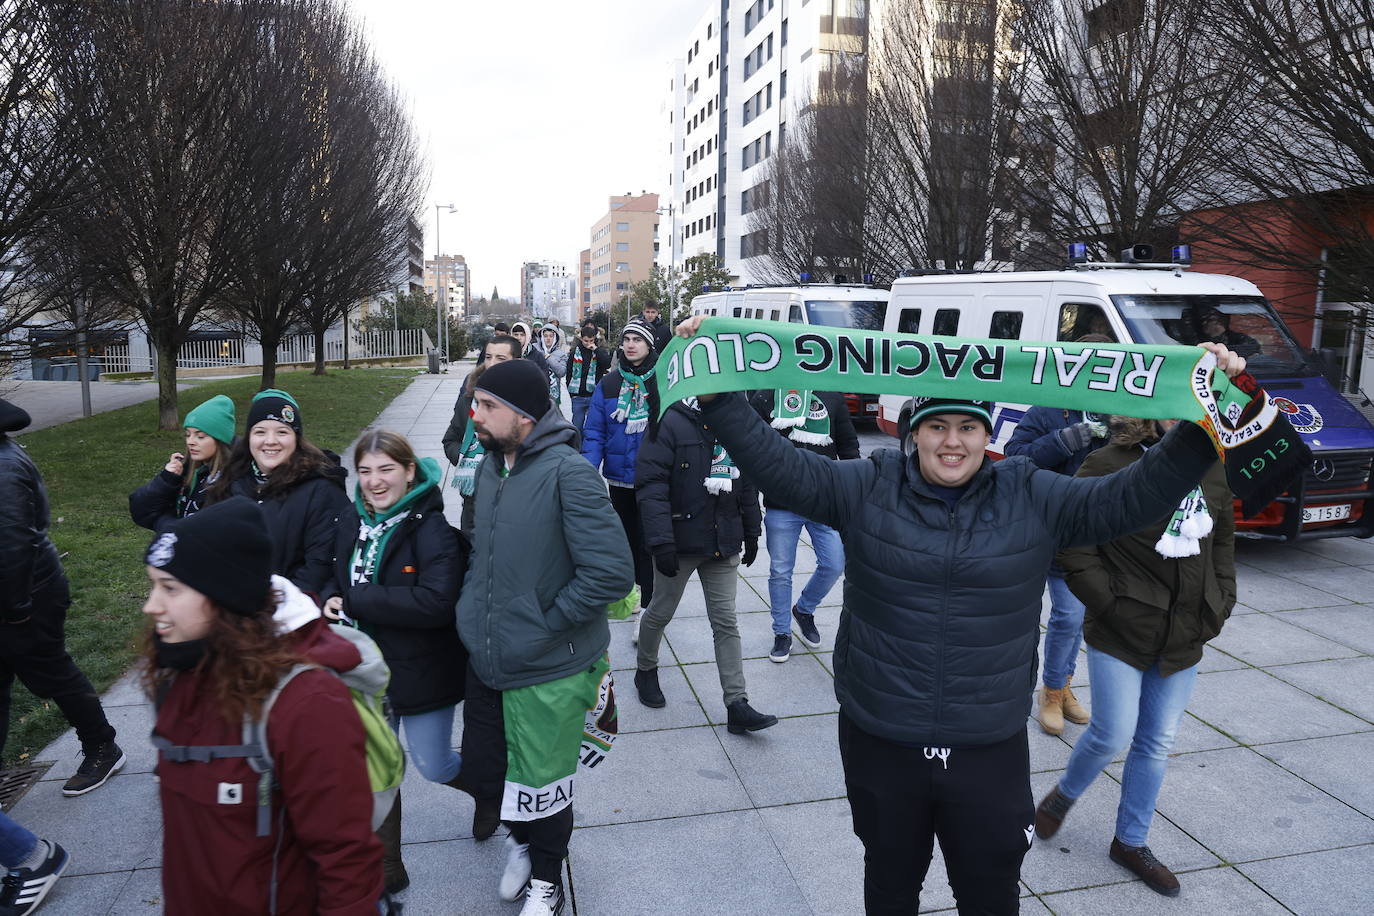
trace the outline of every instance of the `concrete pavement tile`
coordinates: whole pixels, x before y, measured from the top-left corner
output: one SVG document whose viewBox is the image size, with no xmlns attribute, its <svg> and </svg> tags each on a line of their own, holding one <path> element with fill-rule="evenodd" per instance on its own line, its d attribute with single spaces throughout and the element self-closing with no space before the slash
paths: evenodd
<svg viewBox="0 0 1374 916">
<path fill-rule="evenodd" d="M 1235 555 L 1236 562 L 1250 568 L 1272 572 L 1278 570 L 1327 568 L 1346 565 L 1352 562 L 1343 556 L 1311 550 L 1308 544 L 1298 545 L 1237 539 Z M 1374 562 L 1373 556 L 1366 562 Z"/>
<path fill-rule="evenodd" d="M 1374 820 L 1344 805 L 1246 747 L 1198 753 L 1170 760 L 1156 808 L 1164 815 L 1226 861 L 1235 862 L 1361 843 L 1374 843 Z M 1172 864 L 1169 858 L 1161 853 L 1160 860 Z"/>
<path fill-rule="evenodd" d="M 454 788 L 425 780 L 413 764 L 408 763 L 406 777 L 402 784 L 402 835 L 404 843 L 415 843 L 472 838 L 471 824 L 475 805 L 469 795 Z"/>
<path fill-rule="evenodd" d="M 1077 801 L 1058 834 L 1048 840 L 1036 839 L 1022 866 L 1022 879 L 1037 894 L 1126 880 L 1131 876 L 1108 858 L 1108 850 L 1113 835 L 1120 790 L 1118 782 L 1104 775 L 1099 776 Z M 1151 827 L 1149 844 L 1161 860 L 1177 871 L 1218 865 L 1216 856 L 1165 819 L 1156 817 Z M 1033 797 L 1037 802 L 1057 784 L 1059 773 L 1032 774 Z"/>
<path fill-rule="evenodd" d="M 1238 869 L 1261 887 L 1295 912 L 1308 916 L 1344 916 L 1362 908 L 1367 913 L 1374 898 L 1374 845 L 1309 853 L 1304 855 L 1287 856 L 1239 865 Z"/>
<path fill-rule="evenodd" d="M 846 794 L 837 740 L 837 715 L 791 717 L 768 730 L 768 742 L 742 740 L 728 733 L 722 725 L 716 727 L 718 737 L 742 782 L 754 807 L 781 805 L 842 797 Z"/>
<path fill-rule="evenodd" d="M 1244 604 L 1237 602 L 1234 605 L 1230 616 L 1234 617 L 1249 614 L 1260 613 L 1256 609 Z"/>
<path fill-rule="evenodd" d="M 659 682 L 667 704 L 661 709 L 648 708 L 639 702 L 633 682 L 633 674 L 630 670 L 619 673 L 615 684 L 620 733 L 625 733 L 707 725 L 708 720 L 701 704 L 693 693 L 680 666 L 670 664 L 659 668 Z"/>
<path fill-rule="evenodd" d="M 779 665 L 764 659 L 746 659 L 743 663 L 749 701 L 756 710 L 781 717 L 836 712 L 839 705 L 834 695 L 833 676 L 810 654 L 793 657 L 786 663 Z M 724 724 L 726 717 L 716 664 L 710 663 L 683 666 L 685 671 L 713 724 Z"/>
<path fill-rule="evenodd" d="M 133 669 L 117 680 L 101 697 L 102 706 L 108 709 L 115 706 L 147 705 L 149 701 L 141 686 L 137 669 Z"/>
<path fill-rule="evenodd" d="M 763 808 L 759 813 L 790 872 L 798 883 L 813 913 L 840 916 L 861 912 L 863 908 L 863 845 L 853 833 L 848 801 L 841 799 Z M 939 871 L 938 875 L 928 874 L 922 897 L 922 912 L 954 905 L 947 887 L 942 862 L 937 853 L 932 862 L 931 872 Z"/>
<path fill-rule="evenodd" d="M 1353 658 L 1271 667 L 1266 669 L 1272 674 L 1352 714 L 1374 723 L 1374 658 L 1362 656 Z"/>
<path fill-rule="evenodd" d="M 1369 730 L 1373 726 L 1258 670 L 1247 669 L 1199 675 L 1188 709 L 1198 718 L 1244 744 L 1257 744 L 1281 740 L 1324 736 Z"/>
<path fill-rule="evenodd" d="M 1045 733 L 1033 715 L 1027 721 L 1030 765 L 1032 772 L 1060 771 L 1065 768 L 1072 749 L 1072 744 L 1060 737 Z M 1070 733 L 1075 737 L 1088 726 L 1079 726 L 1066 722 L 1066 735 Z"/>
<path fill-rule="evenodd" d="M 1255 750 L 1300 777 L 1374 818 L 1374 780 L 1370 779 L 1368 761 L 1374 758 L 1374 732 L 1362 734 L 1279 743 L 1259 746 Z"/>
<path fill-rule="evenodd" d="M 679 663 L 686 664 L 714 661 L 714 636 L 707 617 L 688 617 L 679 619 L 675 617 L 665 629 L 665 640 Z M 771 615 L 766 612 L 736 613 L 737 627 L 740 635 L 742 656 L 746 658 L 765 658 L 771 649 L 773 641 Z M 667 646 L 660 650 L 660 660 L 667 652 Z"/>
<path fill-rule="evenodd" d="M 1374 565 L 1374 540 L 1347 537 L 1305 541 L 1298 546 L 1302 551 L 1325 558 L 1359 566 Z"/>
<path fill-rule="evenodd" d="M 1203 656 L 1198 665 L 1199 674 L 1222 670 L 1231 670 L 1249 667 L 1246 663 L 1215 648 L 1210 644 L 1206 644 L 1203 650 Z"/>
<path fill-rule="evenodd" d="M 586 827 L 575 832 L 571 844 L 571 869 L 579 913 L 670 913 L 679 916 L 715 916 L 725 913 L 807 913 L 807 902 L 771 840 L 758 811 L 744 811 L 599 827 Z M 607 863 L 613 863 L 613 879 L 606 874 Z M 829 837 L 817 838 L 824 845 L 829 845 Z"/>
<path fill-rule="evenodd" d="M 114 897 L 104 899 L 102 906 L 107 907 L 110 914 L 146 913 L 151 914 L 159 914 L 163 912 L 163 891 L 161 883 L 161 867 L 139 869 L 127 874 L 127 879 Z M 98 912 L 108 912 L 105 908 Z M 108 901 L 113 900 L 113 905 Z"/>
<path fill-rule="evenodd" d="M 1205 916 L 1283 914 L 1286 910 L 1234 869 L 1220 866 L 1179 875 L 1181 894 L 1175 898 L 1165 897 L 1149 889 L 1140 880 L 1045 895 L 1043 902 L 1058 916 L 1098 916 L 1105 913 L 1128 913 L 1132 916 Z M 1109 862 L 1122 876 L 1129 877 L 1129 872 Z"/>
<path fill-rule="evenodd" d="M 123 892 L 138 872 L 119 871 L 96 874 L 75 874 L 70 867 L 58 881 L 40 906 L 40 912 L 46 916 L 59 913 L 65 916 L 105 916 L 109 914 L 142 913 L 161 913 L 160 888 L 155 903 L 146 903 L 141 906 L 118 906 L 125 897 Z M 68 849 L 66 839 L 55 838 L 63 847 Z"/>
<path fill-rule="evenodd" d="M 73 859 L 67 874 L 91 874 L 159 865 L 161 858 L 161 816 L 157 787 L 152 774 L 116 775 L 105 785 L 90 794 L 74 798 L 64 798 L 61 794 L 59 781 L 44 781 L 36 785 L 7 813 L 38 836 L 53 838 L 67 849 Z"/>
<path fill-rule="evenodd" d="M 1280 615 L 1284 620 L 1366 654 L 1374 654 L 1374 604 L 1357 604 L 1337 607 L 1294 610 Z"/>
<path fill-rule="evenodd" d="M 634 625 L 636 618 L 632 617 L 623 621 L 609 620 L 610 641 L 608 656 L 613 671 L 631 671 L 636 668 L 637 649 L 632 640 Z M 660 663 L 672 664 L 672 656 L 664 649 L 660 650 Z"/>
<path fill-rule="evenodd" d="M 716 734 L 707 727 L 624 734 L 616 742 L 609 759 L 593 774 L 580 774 L 574 782 L 576 824 L 580 826 L 628 822 L 750 808 L 748 797 Z"/>
<path fill-rule="evenodd" d="M 1326 659 L 1349 657 L 1356 651 L 1299 628 L 1285 621 L 1282 615 L 1251 614 L 1229 620 L 1218 636 L 1212 640 L 1213 647 L 1253 665 L 1263 667 Z"/>
<path fill-rule="evenodd" d="M 1237 742 L 1198 719 L 1190 713 L 1185 713 L 1175 737 L 1174 747 L 1170 750 L 1170 756 L 1237 746 Z M 1067 725 L 1064 737 L 1071 747 L 1087 727 Z M 1123 762 L 1129 750 L 1128 747 L 1115 756 L 1114 762 Z"/>
<path fill-rule="evenodd" d="M 406 916 L 484 916 L 508 912 L 513 916 L 518 912 L 521 902 L 505 903 L 498 897 L 497 888 L 506 859 L 505 830 L 500 828 L 493 838 L 479 843 L 470 839 L 427 843 L 408 843 L 402 847 L 402 856 L 412 883 L 401 896 Z M 578 848 L 576 833 L 570 846 L 575 856 Z"/>
<path fill-rule="evenodd" d="M 1273 611 L 1312 607 L 1325 607 L 1351 603 L 1349 600 L 1288 577 L 1257 571 L 1238 576 L 1238 601 L 1261 611 Z M 1295 572 L 1294 576 L 1302 574 Z"/>
<path fill-rule="evenodd" d="M 116 741 L 125 754 L 126 761 L 119 774 L 151 773 L 158 756 L 148 739 L 154 720 L 152 707 L 145 705 L 110 706 L 106 711 L 106 717 L 117 732 Z M 47 747 L 35 759 L 56 761 L 44 775 L 44 781 L 60 780 L 64 782 L 75 773 L 82 760 L 80 754 L 81 746 L 73 729 L 69 729 Z"/>
<path fill-rule="evenodd" d="M 1341 567 L 1328 569 L 1296 571 L 1289 573 L 1285 573 L 1286 577 L 1324 591 L 1347 599 L 1353 602 L 1369 600 L 1374 594 L 1374 571 L 1355 567 Z"/>
</svg>

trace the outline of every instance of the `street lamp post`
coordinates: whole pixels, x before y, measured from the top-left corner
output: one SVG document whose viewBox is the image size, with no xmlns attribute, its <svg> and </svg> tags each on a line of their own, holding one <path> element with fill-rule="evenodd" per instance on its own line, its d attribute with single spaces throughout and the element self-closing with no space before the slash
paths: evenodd
<svg viewBox="0 0 1374 916">
<path fill-rule="evenodd" d="M 676 279 L 677 263 L 677 238 L 675 218 L 675 204 L 671 202 L 667 208 L 660 207 L 655 212 L 660 215 L 666 212 L 670 217 L 670 256 L 668 272 L 671 311 L 668 317 L 668 322 L 670 326 L 675 319 L 675 314 L 677 309 L 678 291 Z"/>
<path fill-rule="evenodd" d="M 441 209 L 446 207 L 448 213 L 456 213 L 456 207 L 452 204 L 445 205 L 435 204 L 436 218 L 435 222 L 436 230 L 436 255 L 435 266 L 436 288 L 436 346 L 441 349 L 443 360 L 447 363 L 448 353 L 445 331 L 447 325 L 443 312 L 446 305 L 446 287 L 439 280 L 439 259 L 441 255 L 440 238 L 440 221 Z"/>
</svg>

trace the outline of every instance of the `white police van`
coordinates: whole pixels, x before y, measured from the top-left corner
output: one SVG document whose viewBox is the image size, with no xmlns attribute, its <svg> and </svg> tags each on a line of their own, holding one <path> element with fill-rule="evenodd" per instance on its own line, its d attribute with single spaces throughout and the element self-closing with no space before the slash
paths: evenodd
<svg viewBox="0 0 1374 916">
<path fill-rule="evenodd" d="M 840 276 L 831 284 L 811 283 L 809 274 L 802 274 L 800 283 L 794 285 L 725 287 L 717 290 L 707 289 L 693 298 L 691 304 L 691 314 L 744 318 L 877 331 L 884 330 L 889 294 L 887 290 L 873 285 L 868 275 L 864 284 L 849 284 Z M 856 420 L 876 421 L 879 413 L 878 396 L 869 394 L 844 393 L 851 417 Z"/>
<path fill-rule="evenodd" d="M 1082 261 L 1082 249 L 1071 245 L 1069 267 L 1060 271 L 960 273 L 934 272 L 898 278 L 892 286 L 883 330 L 891 333 L 1071 342 L 1088 333 L 1100 333 L 1123 343 L 1192 345 L 1204 340 L 1221 341 L 1247 359 L 1248 366 L 1313 451 L 1314 463 L 1294 488 L 1251 520 L 1237 516 L 1237 536 L 1277 540 L 1374 534 L 1374 493 L 1369 486 L 1374 450 L 1374 429 L 1364 415 L 1328 382 L 1317 359 L 1299 346 L 1260 290 L 1250 282 L 1233 276 L 1187 272 L 1187 245 L 1175 249 L 1175 263 L 1149 263 L 1152 253 L 1146 245 L 1125 252 L 1121 263 L 1098 264 Z M 878 425 L 909 449 L 910 397 L 884 394 L 880 399 Z M 1029 404 L 997 404 L 990 453 L 998 458 Z"/>
</svg>

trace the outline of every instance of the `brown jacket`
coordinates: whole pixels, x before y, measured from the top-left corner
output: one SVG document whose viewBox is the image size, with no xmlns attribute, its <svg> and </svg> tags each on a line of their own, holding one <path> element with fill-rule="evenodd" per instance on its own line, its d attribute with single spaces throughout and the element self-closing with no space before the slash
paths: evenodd
<svg viewBox="0 0 1374 916">
<path fill-rule="evenodd" d="M 1217 461 L 1203 478 L 1202 487 L 1213 522 L 1213 533 L 1200 541 L 1201 554 L 1172 560 L 1157 553 L 1154 547 L 1170 518 L 1166 517 L 1139 532 L 1098 546 L 1064 550 L 1057 555 L 1070 590 L 1085 604 L 1084 642 L 1143 671 L 1157 661 L 1164 676 L 1195 665 L 1201 658 L 1203 645 L 1219 633 L 1236 600 L 1233 497 L 1227 485 L 1222 464 Z M 1111 443 L 1089 455 L 1076 476 L 1104 476 L 1132 464 L 1144 454 L 1142 443 L 1153 424 L 1114 423 Z"/>
</svg>

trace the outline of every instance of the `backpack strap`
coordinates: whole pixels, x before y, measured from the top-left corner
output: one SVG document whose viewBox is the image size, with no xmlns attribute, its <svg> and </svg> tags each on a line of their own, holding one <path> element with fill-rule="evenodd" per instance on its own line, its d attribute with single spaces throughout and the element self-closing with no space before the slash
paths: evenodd
<svg viewBox="0 0 1374 916">
<path fill-rule="evenodd" d="M 271 835 L 271 791 L 277 785 L 273 771 L 273 762 L 267 739 L 267 724 L 276 701 L 288 684 L 299 674 L 320 667 L 312 664 L 298 663 L 283 675 L 264 701 L 259 716 L 255 719 L 245 714 L 243 726 L 243 747 L 252 749 L 253 753 L 240 755 L 246 757 L 249 765 L 259 776 L 257 791 L 257 836 L 262 837 Z"/>
</svg>

